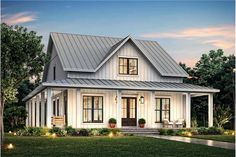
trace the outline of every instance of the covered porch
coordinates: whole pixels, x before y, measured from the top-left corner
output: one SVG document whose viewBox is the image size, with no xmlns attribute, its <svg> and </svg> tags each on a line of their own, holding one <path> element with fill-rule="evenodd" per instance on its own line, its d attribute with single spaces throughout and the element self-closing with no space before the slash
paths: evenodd
<svg viewBox="0 0 236 157">
<path fill-rule="evenodd" d="M 108 120 L 111 118 L 115 118 L 117 122 L 116 128 L 129 127 L 138 127 L 138 120 L 143 117 L 146 121 L 145 128 L 162 128 L 164 119 L 174 122 L 181 120 L 185 120 L 185 128 L 191 128 L 191 98 L 208 95 L 208 127 L 213 126 L 213 93 L 218 92 L 220 90 L 188 84 L 180 83 L 156 82 L 132 81 L 104 80 L 90 79 L 67 79 L 65 80 L 47 82 L 43 83 L 39 86 L 25 98 L 28 115 L 26 122 L 26 126 L 39 127 L 52 127 L 52 117 L 64 117 L 65 126 L 71 126 L 75 128 L 99 128 L 108 127 Z"/>
</svg>

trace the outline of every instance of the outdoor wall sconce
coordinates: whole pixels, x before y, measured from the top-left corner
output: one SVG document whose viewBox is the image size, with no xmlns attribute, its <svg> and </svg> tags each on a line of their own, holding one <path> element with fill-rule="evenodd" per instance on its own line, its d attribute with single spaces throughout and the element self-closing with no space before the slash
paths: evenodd
<svg viewBox="0 0 236 157">
<path fill-rule="evenodd" d="M 140 99 L 139 99 L 141 104 L 144 104 L 144 96 L 141 96 Z"/>
<path fill-rule="evenodd" d="M 117 96 L 115 96 L 115 104 L 117 104 Z"/>
</svg>

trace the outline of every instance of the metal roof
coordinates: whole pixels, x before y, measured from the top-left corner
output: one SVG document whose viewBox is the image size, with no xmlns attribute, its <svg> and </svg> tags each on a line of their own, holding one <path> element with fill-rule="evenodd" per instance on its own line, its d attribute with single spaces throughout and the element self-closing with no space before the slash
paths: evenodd
<svg viewBox="0 0 236 157">
<path fill-rule="evenodd" d="M 63 69 L 66 71 L 91 72 L 96 72 L 116 51 L 128 41 L 132 41 L 136 46 L 144 55 L 157 70 L 162 76 L 183 77 L 187 77 L 188 75 L 183 68 L 179 66 L 174 60 L 156 41 L 138 40 L 134 39 L 130 36 L 123 38 L 105 37 L 99 36 L 83 35 L 63 33 L 51 33 L 50 36 L 55 46 L 58 53 L 59 58 L 62 64 Z"/>
<path fill-rule="evenodd" d="M 117 80 L 95 79 L 91 79 L 71 78 L 67 78 L 69 79 L 51 81 L 47 82 L 44 82 L 32 92 L 23 99 L 23 101 L 24 101 L 30 98 L 35 95 L 42 90 L 47 87 L 63 87 L 68 88 L 66 87 L 75 88 L 86 88 L 101 89 L 122 90 L 133 90 L 154 91 L 162 91 L 177 92 L 181 92 L 202 93 L 212 93 L 219 92 L 220 90 L 212 88 L 195 85 L 183 83 L 160 82 L 146 81 L 137 81 Z"/>
</svg>

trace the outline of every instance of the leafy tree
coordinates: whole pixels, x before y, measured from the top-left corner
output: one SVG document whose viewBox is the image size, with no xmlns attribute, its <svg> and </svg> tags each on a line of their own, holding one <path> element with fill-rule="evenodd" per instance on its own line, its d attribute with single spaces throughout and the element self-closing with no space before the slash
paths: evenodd
<svg viewBox="0 0 236 157">
<path fill-rule="evenodd" d="M 3 115 L 5 104 L 10 103 L 17 101 L 16 95 L 17 93 L 17 89 L 21 83 L 23 81 L 33 76 L 39 77 L 40 74 L 43 70 L 43 66 L 47 60 L 47 55 L 43 51 L 43 47 L 44 47 L 41 43 L 42 36 L 38 36 L 35 31 L 28 31 L 27 28 L 20 26 L 9 26 L 3 23 L 1 25 L 1 103 L 0 107 L 1 139 L 2 142 L 3 138 L 4 129 L 3 120 Z"/>
<path fill-rule="evenodd" d="M 198 85 L 211 87 L 215 88 L 220 89 L 219 93 L 214 94 L 214 101 L 215 107 L 219 106 L 224 104 L 230 107 L 232 114 L 234 110 L 234 87 L 235 87 L 234 83 L 235 75 L 234 77 L 235 59 L 234 55 L 225 56 L 223 50 L 219 49 L 216 51 L 212 50 L 208 53 L 202 55 L 200 59 L 196 64 L 194 68 L 187 67 L 185 64 L 181 63 L 180 64 L 191 76 L 183 81 L 187 83 L 192 83 Z M 196 117 L 199 122 L 198 125 L 206 125 L 208 103 L 207 105 L 207 99 L 206 95 L 201 97 L 191 99 L 192 107 L 192 115 Z"/>
</svg>

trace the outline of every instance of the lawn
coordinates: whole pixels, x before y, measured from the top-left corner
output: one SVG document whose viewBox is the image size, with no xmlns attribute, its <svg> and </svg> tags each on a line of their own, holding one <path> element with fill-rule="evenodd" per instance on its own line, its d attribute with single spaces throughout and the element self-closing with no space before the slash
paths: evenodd
<svg viewBox="0 0 236 157">
<path fill-rule="evenodd" d="M 105 137 L 60 137 L 56 138 L 40 137 L 26 137 L 6 136 L 5 139 L 5 143 L 13 143 L 16 148 L 9 150 L 3 148 L 2 156 L 17 157 L 38 156 L 36 157 L 45 156 L 49 157 L 51 156 L 55 157 L 64 156 L 80 156 L 84 157 L 88 156 L 93 157 L 97 156 L 108 157 L 123 156 L 127 157 L 131 156 L 140 157 L 161 157 L 166 156 L 193 157 L 197 156 L 206 157 L 233 157 L 235 151 L 218 148 L 211 147 L 200 145 L 185 143 L 171 141 L 144 137 L 137 137 L 133 136 L 125 137 L 111 137 L 113 138 Z"/>
<path fill-rule="evenodd" d="M 195 135 L 191 137 L 196 138 L 204 139 L 213 140 L 226 142 L 229 142 L 234 143 L 235 141 L 235 136 L 229 135 Z"/>
</svg>

